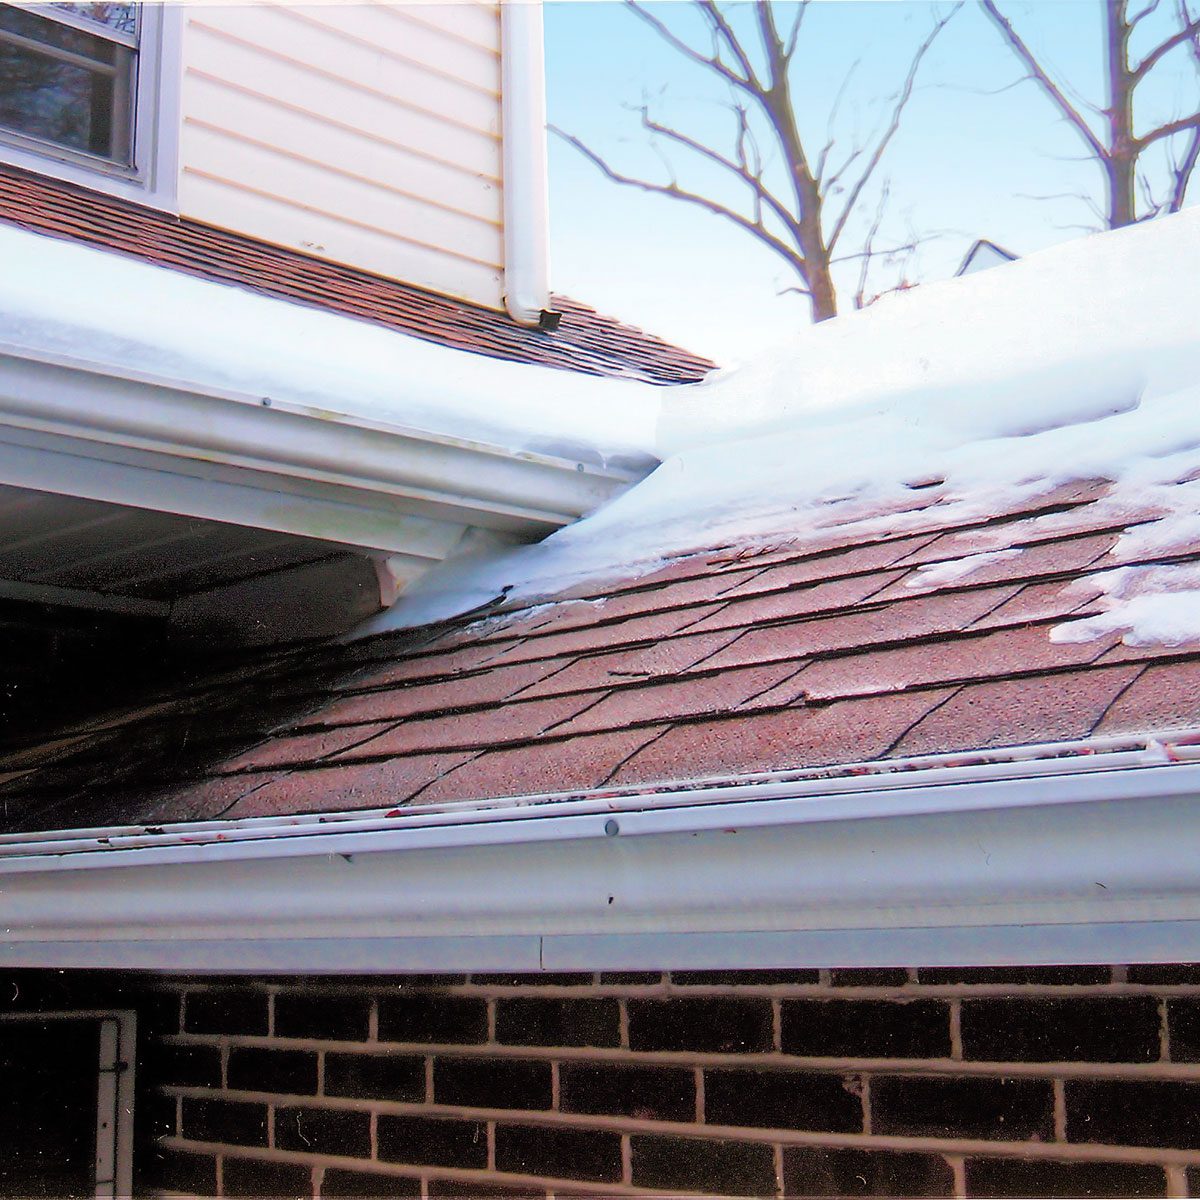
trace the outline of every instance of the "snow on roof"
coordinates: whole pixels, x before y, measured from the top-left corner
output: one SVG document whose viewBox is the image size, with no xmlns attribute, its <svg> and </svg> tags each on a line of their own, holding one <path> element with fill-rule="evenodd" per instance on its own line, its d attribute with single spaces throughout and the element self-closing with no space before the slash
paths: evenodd
<svg viewBox="0 0 1200 1200">
<path fill-rule="evenodd" d="M 1155 540 L 1164 552 L 1200 529 L 1200 208 L 1160 220 L 1074 241 L 991 271 L 923 286 L 858 312 L 802 330 L 794 339 L 754 362 L 664 394 L 655 447 L 664 462 L 649 478 L 583 521 L 541 543 L 472 565 L 457 564 L 427 575 L 413 595 L 366 627 L 366 632 L 444 617 L 507 592 L 510 598 L 549 595 L 582 579 L 628 576 L 686 551 L 856 523 L 861 537 L 904 528 L 903 507 L 914 490 L 929 486 L 964 519 L 1004 510 L 1071 480 L 1102 477 L 1115 483 L 1108 505 L 1156 504 L 1160 517 L 1130 537 Z M 1112 623 L 1133 622 L 1140 637 L 1150 605 L 1114 591 Z M 1200 631 L 1200 594 L 1187 587 L 1155 606 L 1196 612 L 1190 628 Z"/>
<path fill-rule="evenodd" d="M 610 379 L 472 354 L 328 311 L 296 304 L 83 245 L 0 224 L 0 351 L 60 354 L 105 367 L 140 372 L 193 386 L 235 391 L 306 406 L 318 413 L 370 419 L 502 447 L 615 465 L 645 465 L 652 450 L 661 388 L 636 380 Z"/>
</svg>

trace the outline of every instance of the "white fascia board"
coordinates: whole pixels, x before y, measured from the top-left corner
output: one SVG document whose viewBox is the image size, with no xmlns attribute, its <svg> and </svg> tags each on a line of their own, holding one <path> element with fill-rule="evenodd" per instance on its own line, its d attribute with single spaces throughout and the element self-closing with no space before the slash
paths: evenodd
<svg viewBox="0 0 1200 1200">
<path fill-rule="evenodd" d="M 916 778 L 765 781 L 619 797 L 604 794 L 490 809 L 397 810 L 399 816 L 336 814 L 323 822 L 311 817 L 110 832 L 107 849 L 96 847 L 101 831 L 19 836 L 0 842 L 0 965 L 267 971 L 569 970 L 1176 960 L 1200 957 L 1200 762 L 1148 762 L 1146 754 L 1113 755 L 1107 763 L 1011 773 L 947 769 L 929 783 Z"/>
<path fill-rule="evenodd" d="M 478 526 L 528 538 L 542 536 L 598 506 L 638 477 L 628 471 L 500 447 L 245 394 L 203 387 L 0 343 L 0 482 L 312 537 L 373 551 L 403 552 L 411 548 L 412 533 L 399 519 Z"/>
</svg>

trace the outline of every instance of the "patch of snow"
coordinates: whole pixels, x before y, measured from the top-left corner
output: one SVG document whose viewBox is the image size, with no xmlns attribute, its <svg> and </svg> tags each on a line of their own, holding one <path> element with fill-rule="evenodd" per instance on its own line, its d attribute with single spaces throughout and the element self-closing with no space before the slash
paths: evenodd
<svg viewBox="0 0 1200 1200">
<path fill-rule="evenodd" d="M 905 586 L 909 588 L 937 587 L 956 582 L 991 564 L 1018 556 L 1023 552 L 1019 549 L 1005 549 L 974 554 L 960 558 L 920 565 L 913 577 L 906 581 Z"/>
<path fill-rule="evenodd" d="M 655 427 L 663 389 L 638 382 L 598 378 L 550 368 L 511 363 L 438 345 L 369 323 L 184 274 L 97 249 L 4 226 L 0 236 L 0 343 L 153 374 L 190 385 L 243 392 L 353 417 L 363 417 L 508 448 L 644 468 L 654 463 Z"/>
<path fill-rule="evenodd" d="M 992 513 L 1076 479 L 1114 480 L 1113 511 L 1140 512 L 1150 499 L 1162 517 L 1135 526 L 1122 546 L 1129 555 L 1199 535 L 1200 471 L 1200 207 L 1162 219 L 1064 244 L 993 270 L 922 287 L 801 332 L 787 344 L 751 364 L 666 393 L 656 446 L 664 461 L 649 477 L 586 519 L 533 546 L 431 573 L 383 621 L 395 626 L 448 615 L 507 586 L 511 598 L 547 596 L 569 582 L 637 574 L 678 553 L 789 533 L 817 541 L 822 529 L 852 522 L 862 537 L 928 525 L 928 515 L 913 510 L 914 487 L 939 478 L 937 513 L 944 522 Z M 1139 599 L 1140 629 L 1166 630 L 1185 602 Z"/>
<path fill-rule="evenodd" d="M 1101 592 L 1098 602 L 1103 611 L 1090 617 L 1065 622 L 1051 629 L 1050 640 L 1062 643 L 1082 643 L 1120 632 L 1125 644 L 1132 646 L 1159 644 L 1173 646 L 1200 641 L 1200 565 L 1190 564 L 1157 564 L 1120 568 L 1091 576 L 1088 582 L 1099 587 Z"/>
</svg>

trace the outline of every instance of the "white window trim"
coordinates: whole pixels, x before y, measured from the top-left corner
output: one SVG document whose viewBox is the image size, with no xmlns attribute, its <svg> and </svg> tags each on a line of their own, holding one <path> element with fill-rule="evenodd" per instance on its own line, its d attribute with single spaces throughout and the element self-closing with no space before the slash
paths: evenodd
<svg viewBox="0 0 1200 1200">
<path fill-rule="evenodd" d="M 42 142 L 14 131 L 0 129 L 0 161 L 40 174 L 173 212 L 177 211 L 177 189 L 180 104 L 179 100 L 183 4 L 146 3 L 142 6 L 134 132 L 134 166 L 130 168 L 66 148 Z"/>
<path fill-rule="evenodd" d="M 39 1022 L 54 1020 L 83 1020 L 100 1022 L 100 1052 L 97 1066 L 98 1092 L 94 1194 L 97 1200 L 114 1200 L 132 1196 L 136 1033 L 136 1012 L 129 1010 L 78 1010 L 74 1011 L 0 1013 L 0 1023 Z"/>
</svg>

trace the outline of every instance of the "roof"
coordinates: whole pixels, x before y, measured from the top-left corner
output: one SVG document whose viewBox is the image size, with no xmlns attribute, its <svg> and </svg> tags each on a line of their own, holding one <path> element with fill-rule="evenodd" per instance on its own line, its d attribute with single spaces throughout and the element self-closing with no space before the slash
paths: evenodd
<svg viewBox="0 0 1200 1200">
<path fill-rule="evenodd" d="M 564 296 L 552 298 L 563 319 L 554 333 L 525 328 L 500 313 L 123 200 L 6 166 L 0 166 L 0 221 L 36 232 L 116 251 L 156 265 L 379 324 L 431 342 L 500 359 L 656 384 L 693 383 L 713 368 L 713 363 Z"/>
<path fill-rule="evenodd" d="M 1118 559 L 1113 550 L 1123 531 L 1161 515 L 1161 509 L 1121 501 L 1103 479 L 1068 484 L 986 516 L 972 513 L 945 484 L 914 488 L 894 520 L 859 500 L 830 505 L 818 529 L 802 520 L 770 540 L 735 540 L 678 556 L 652 573 L 578 586 L 551 599 L 443 624 L 223 664 L 139 700 L 137 706 L 50 736 L 31 737 L 0 761 L 0 794 L 10 829 L 42 829 L 330 812 L 602 788 L 648 788 L 688 780 L 888 761 L 911 766 L 922 757 L 1200 726 L 1200 643 L 1126 645 L 1119 630 L 1080 640 L 1051 639 L 1054 628 L 1102 610 L 1102 573 L 1118 563 L 1188 564 L 1200 559 L 1200 538 Z"/>
</svg>

